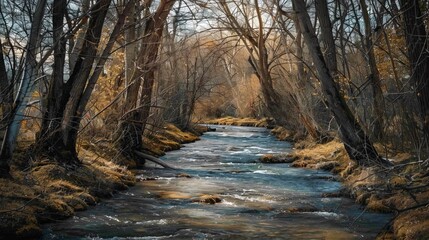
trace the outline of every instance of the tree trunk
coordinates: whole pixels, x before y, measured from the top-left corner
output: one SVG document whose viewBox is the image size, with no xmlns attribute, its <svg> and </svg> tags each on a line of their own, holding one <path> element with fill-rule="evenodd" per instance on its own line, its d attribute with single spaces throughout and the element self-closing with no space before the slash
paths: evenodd
<svg viewBox="0 0 429 240">
<path fill-rule="evenodd" d="M 336 49 L 335 43 L 332 32 L 332 26 L 331 21 L 329 15 L 328 5 L 327 0 L 316 0 L 315 2 L 316 14 L 318 18 L 320 23 L 321 35 L 321 42 L 323 43 L 322 48 L 324 53 L 324 58 L 326 59 L 326 63 L 329 70 L 336 81 L 338 77 L 337 62 Z"/>
<path fill-rule="evenodd" d="M 370 18 L 368 12 L 367 6 L 365 0 L 360 0 L 361 9 L 365 27 L 365 41 L 364 46 L 367 54 L 370 71 L 369 80 L 372 86 L 373 98 L 373 114 L 375 118 L 373 125 L 373 134 L 376 140 L 381 140 L 383 136 L 384 116 L 384 101 L 383 92 L 382 92 L 380 75 L 377 67 L 377 63 L 375 57 L 373 36 L 371 26 Z"/>
<path fill-rule="evenodd" d="M 421 11 L 418 0 L 402 0 L 400 1 L 404 19 L 404 25 L 408 52 L 408 56 L 410 63 L 410 68 L 411 72 L 410 77 L 415 90 L 417 99 L 419 103 L 420 109 L 419 113 L 423 127 L 423 132 L 426 146 L 429 145 L 429 63 L 428 34 L 425 27 L 424 16 Z"/>
<path fill-rule="evenodd" d="M 24 118 L 25 114 L 24 112 L 28 102 L 31 98 L 31 94 L 34 86 L 34 81 L 36 77 L 37 68 L 36 54 L 40 38 L 40 34 L 47 0 L 39 0 L 37 3 L 32 22 L 30 34 L 26 48 L 24 73 L 16 96 L 11 114 L 11 120 L 7 128 L 0 152 L 0 159 L 10 159 L 16 144 L 16 142 L 20 128 L 21 122 Z"/>
<path fill-rule="evenodd" d="M 162 0 L 153 14 L 146 22 L 142 40 L 141 48 L 136 68 L 133 72 L 132 83 L 129 87 L 124 107 L 124 114 L 119 124 L 115 135 L 117 147 L 124 155 L 132 158 L 137 157 L 134 151 L 140 151 L 142 147 L 142 139 L 146 124 L 150 114 L 152 93 L 155 79 L 156 62 L 163 32 L 164 25 L 169 13 L 176 0 Z M 138 92 L 143 78 L 142 90 L 140 100 L 138 100 Z"/>
<path fill-rule="evenodd" d="M 73 155 L 77 157 L 76 150 L 77 132 L 79 128 L 80 120 L 77 111 L 78 110 L 82 95 L 87 85 L 90 74 L 93 69 L 93 65 L 97 55 L 97 51 L 106 15 L 110 5 L 111 0 L 98 0 L 90 13 L 90 19 L 82 48 L 75 65 L 69 80 L 67 81 L 66 85 L 71 86 L 70 94 L 66 105 L 64 109 L 64 115 L 61 126 L 63 141 L 66 149 Z"/>
<path fill-rule="evenodd" d="M 117 39 L 120 36 L 122 28 L 125 23 L 125 19 L 130 13 L 134 5 L 134 1 L 128 1 L 124 7 L 121 14 L 119 16 L 114 28 L 111 33 L 109 40 L 106 45 L 102 52 L 100 57 L 96 64 L 96 66 L 88 80 L 85 88 L 80 98 L 77 102 L 77 108 L 74 114 L 74 122 L 75 128 L 70 128 L 68 134 L 69 138 L 67 142 L 71 145 L 76 146 L 79 125 L 81 120 L 83 116 L 88 102 L 95 86 L 101 74 L 107 60 L 110 54 Z"/>
<path fill-rule="evenodd" d="M 90 9 L 90 5 L 91 1 L 89 0 L 82 0 L 80 11 L 82 15 L 83 19 L 81 20 L 85 22 L 82 26 L 82 27 L 78 32 L 73 46 L 70 46 L 71 50 L 72 48 L 69 58 L 69 68 L 72 72 L 78 59 L 79 53 L 81 52 L 84 42 L 85 35 L 87 31 L 88 27 L 87 21 Z"/>
<path fill-rule="evenodd" d="M 12 87 L 6 71 L 5 61 L 3 55 L 3 45 L 0 38 L 0 113 L 1 111 L 0 118 L 0 146 L 2 145 L 4 140 L 3 138 L 5 132 L 3 131 L 7 126 L 9 122 L 10 116 L 12 110 L 13 96 Z M 7 176 L 9 172 L 9 165 L 6 159 L 1 158 L 0 163 L 0 176 Z"/>
<path fill-rule="evenodd" d="M 356 120 L 346 103 L 342 95 L 340 95 L 338 87 L 333 78 L 328 68 L 324 58 L 314 29 L 311 23 L 305 4 L 304 0 L 292 0 L 296 9 L 305 41 L 316 67 L 323 93 L 325 98 L 326 104 L 332 113 L 340 129 L 340 136 L 351 159 L 355 161 L 358 165 L 365 166 L 372 166 L 376 165 L 387 166 L 391 163 L 380 157 L 365 133 Z"/>
<path fill-rule="evenodd" d="M 130 9 L 130 13 L 127 16 L 125 26 L 125 83 L 127 87 L 131 83 L 134 70 L 135 70 L 136 58 L 136 54 L 138 50 L 137 46 L 136 31 L 136 17 L 135 0 L 131 0 L 133 5 L 132 9 Z"/>
<path fill-rule="evenodd" d="M 89 15 L 91 16 L 83 45 L 76 61 L 75 66 L 68 81 L 65 84 L 63 79 L 65 60 L 65 46 L 61 37 L 63 23 L 65 12 L 64 3 L 62 0 L 54 1 L 54 12 L 53 16 L 54 32 L 54 38 L 60 42 L 54 50 L 54 72 L 48 95 L 48 110 L 42 125 L 42 130 L 37 140 L 38 144 L 42 152 L 46 152 L 57 160 L 72 163 L 78 162 L 76 149 L 77 131 L 78 131 L 83 110 L 86 106 L 81 107 L 83 98 L 86 102 L 89 97 L 85 90 L 91 87 L 90 93 L 92 90 L 94 82 L 89 83 L 89 76 L 92 70 L 97 75 L 102 67 L 102 65 L 93 70 L 93 64 L 95 60 L 105 17 L 111 0 L 99 0 L 91 9 Z M 82 110 L 81 114 L 78 110 Z"/>
<path fill-rule="evenodd" d="M 41 130 L 38 134 L 37 141 L 39 143 L 44 143 L 39 148 L 44 150 L 51 149 L 57 149 L 62 148 L 62 141 L 59 141 L 61 135 L 59 130 L 61 125 L 61 120 L 63 116 L 63 107 L 65 104 L 65 99 L 63 98 L 64 92 L 64 72 L 65 64 L 66 40 L 62 37 L 63 33 L 63 25 L 66 12 L 67 0 L 55 0 L 53 3 L 53 40 L 55 44 L 54 47 L 54 58 L 52 78 L 50 82 L 47 98 L 47 106 L 43 116 Z"/>
</svg>

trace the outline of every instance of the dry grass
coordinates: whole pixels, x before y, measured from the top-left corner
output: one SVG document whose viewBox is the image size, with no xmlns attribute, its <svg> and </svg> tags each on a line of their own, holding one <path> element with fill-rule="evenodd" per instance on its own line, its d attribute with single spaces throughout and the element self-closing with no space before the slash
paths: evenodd
<svg viewBox="0 0 429 240">
<path fill-rule="evenodd" d="M 200 138 L 196 134 L 200 135 L 202 132 L 207 131 L 207 128 L 201 127 L 196 128 L 195 132 L 185 132 L 181 130 L 172 124 L 165 124 L 163 129 L 149 136 L 144 139 L 144 147 L 147 152 L 151 154 L 156 156 L 160 156 L 164 155 L 166 151 L 176 150 L 180 148 L 182 143 L 188 143 L 197 141 Z"/>
<path fill-rule="evenodd" d="M 323 144 L 318 144 L 305 142 L 296 144 L 298 146 L 307 146 L 304 148 L 295 150 L 290 156 L 298 159 L 292 163 L 292 166 L 328 170 L 339 175 L 347 188 L 350 196 L 355 198 L 358 203 L 366 205 L 366 209 L 370 211 L 385 212 L 397 212 L 399 213 L 392 222 L 392 231 L 391 235 L 387 234 L 382 237 L 393 236 L 398 239 L 429 239 L 429 209 L 427 204 L 429 204 L 429 177 L 425 168 L 415 163 L 413 157 L 409 154 L 403 153 L 399 153 L 391 159 L 397 166 L 392 170 L 373 168 L 363 168 L 356 166 L 354 162 L 350 160 L 344 148 L 343 144 L 336 140 Z M 380 152 L 381 152 L 381 146 L 376 146 Z"/>
<path fill-rule="evenodd" d="M 93 205 L 102 198 L 109 197 L 119 190 L 123 190 L 134 184 L 136 180 L 133 174 L 124 166 L 132 167 L 137 164 L 131 159 L 127 159 L 117 152 L 109 141 L 105 140 L 92 142 L 95 139 L 82 139 L 79 148 L 79 159 L 83 162 L 79 165 L 72 165 L 62 164 L 48 158 L 43 158 L 32 160 L 31 156 L 25 153 L 17 154 L 11 167 L 11 174 L 14 180 L 6 179 L 0 179 L 0 238 L 4 236 L 24 238 L 35 238 L 41 234 L 40 223 L 71 217 L 75 211 L 82 211 Z M 204 127 L 199 127 L 192 133 L 182 131 L 171 124 L 166 124 L 163 129 L 145 140 L 145 146 L 148 152 L 161 156 L 166 151 L 180 148 L 182 143 L 192 142 L 199 139 L 197 135 L 208 129 Z M 174 194 L 164 192 L 164 196 L 172 198 Z"/>
<path fill-rule="evenodd" d="M 272 128 L 273 126 L 273 120 L 270 118 L 257 119 L 253 118 L 237 118 L 229 116 L 226 117 L 214 119 L 207 119 L 200 122 L 207 124 L 220 125 L 228 125 L 241 126 L 262 127 Z"/>
<path fill-rule="evenodd" d="M 40 159 L 31 163 L 34 165 L 27 169 L 21 169 L 17 166 L 13 166 L 12 176 L 15 180 L 5 179 L 0 179 L 0 231 L 3 236 L 26 238 L 39 236 L 42 232 L 38 225 L 41 223 L 69 217 L 73 215 L 75 211 L 85 210 L 89 205 L 93 205 L 102 197 L 109 197 L 116 191 L 127 188 L 129 185 L 133 185 L 135 181 L 133 174 L 125 168 L 115 164 L 104 158 L 98 157 L 96 158 L 90 157 L 86 154 L 94 155 L 94 153 L 87 151 L 81 151 L 80 159 L 82 160 L 82 164 L 78 166 L 66 167 L 48 159 Z"/>
</svg>

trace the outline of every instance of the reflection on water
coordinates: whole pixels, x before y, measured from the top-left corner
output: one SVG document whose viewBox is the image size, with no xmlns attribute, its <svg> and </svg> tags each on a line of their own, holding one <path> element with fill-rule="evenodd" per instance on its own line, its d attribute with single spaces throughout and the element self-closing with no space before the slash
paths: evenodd
<svg viewBox="0 0 429 240">
<path fill-rule="evenodd" d="M 180 150 L 171 152 L 162 158 L 166 161 L 182 169 L 178 171 L 167 170 L 151 166 L 140 172 L 144 177 L 154 177 L 158 180 L 141 182 L 131 189 L 103 202 L 96 207 L 81 213 L 70 219 L 45 226 L 43 239 L 236 239 L 373 239 L 388 220 L 390 215 L 364 212 L 362 208 L 349 199 L 341 198 L 324 198 L 323 193 L 339 191 L 340 183 L 329 180 L 330 173 L 320 171 L 291 168 L 286 164 L 261 164 L 256 160 L 261 154 L 286 152 L 290 150 L 290 143 L 277 141 L 263 128 L 235 127 L 231 126 L 217 127 L 217 132 L 206 133 L 200 141 L 187 145 Z M 205 194 L 220 196 L 223 202 L 212 205 L 194 201 Z M 193 178 L 176 178 L 177 173 L 186 173 Z"/>
</svg>

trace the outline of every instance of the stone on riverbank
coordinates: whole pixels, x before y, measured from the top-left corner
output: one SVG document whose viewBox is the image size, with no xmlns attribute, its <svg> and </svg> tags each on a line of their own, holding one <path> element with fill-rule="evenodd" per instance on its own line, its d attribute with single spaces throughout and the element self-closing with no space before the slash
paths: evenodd
<svg viewBox="0 0 429 240">
<path fill-rule="evenodd" d="M 220 203 L 222 200 L 219 196 L 215 195 L 203 194 L 205 195 L 202 195 L 198 198 L 192 200 L 192 202 L 196 202 L 212 204 Z"/>
<path fill-rule="evenodd" d="M 259 161 L 263 163 L 291 163 L 298 159 L 296 156 L 294 156 L 287 154 L 276 154 L 278 155 L 270 154 L 265 154 L 259 158 Z"/>
</svg>

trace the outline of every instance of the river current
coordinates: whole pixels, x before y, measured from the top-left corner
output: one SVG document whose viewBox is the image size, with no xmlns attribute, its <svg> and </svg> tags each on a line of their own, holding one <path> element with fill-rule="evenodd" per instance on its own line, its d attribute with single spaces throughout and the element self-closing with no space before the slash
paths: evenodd
<svg viewBox="0 0 429 240">
<path fill-rule="evenodd" d="M 292 168 L 287 164 L 262 164 L 257 160 L 261 155 L 269 153 L 283 153 L 291 151 L 291 145 L 286 142 L 277 141 L 265 128 L 226 126 L 210 126 L 216 128 L 215 132 L 204 133 L 200 141 L 186 145 L 180 150 L 169 152 L 161 159 L 181 170 L 167 170 L 148 163 L 147 168 L 138 171 L 139 177 L 152 180 L 141 181 L 129 190 L 118 194 L 83 212 L 78 213 L 73 218 L 45 225 L 43 239 L 276 239 L 374 239 L 377 234 L 390 219 L 391 215 L 367 212 L 362 206 L 355 204 L 353 200 L 341 197 L 325 197 L 327 193 L 339 192 L 341 185 L 330 172 L 305 169 Z M 209 204 L 192 201 L 204 194 L 216 195 L 222 199 L 221 203 Z"/>
</svg>

